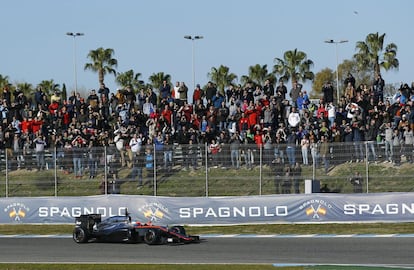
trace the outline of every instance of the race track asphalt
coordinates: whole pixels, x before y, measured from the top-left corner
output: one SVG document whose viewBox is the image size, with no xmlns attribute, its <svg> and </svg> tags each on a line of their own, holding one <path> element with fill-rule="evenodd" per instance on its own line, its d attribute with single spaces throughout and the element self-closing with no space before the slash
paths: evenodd
<svg viewBox="0 0 414 270">
<path fill-rule="evenodd" d="M 208 237 L 200 244 L 149 246 L 145 244 L 117 244 L 99 243 L 77 244 L 69 237 L 54 238 L 50 237 L 6 237 L 0 239 L 0 262 L 5 263 L 117 263 L 162 264 L 207 264 L 274 264 L 278 265 L 291 264 L 304 264 L 315 265 L 322 264 L 395 266 L 414 267 L 414 237 L 291 237 Z"/>
</svg>

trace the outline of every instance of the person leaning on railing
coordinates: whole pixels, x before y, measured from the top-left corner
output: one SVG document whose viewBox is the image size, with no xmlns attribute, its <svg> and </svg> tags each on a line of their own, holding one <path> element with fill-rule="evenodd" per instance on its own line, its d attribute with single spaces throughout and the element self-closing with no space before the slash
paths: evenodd
<svg viewBox="0 0 414 270">
<path fill-rule="evenodd" d="M 45 149 L 46 145 L 47 145 L 45 136 L 44 136 L 39 133 L 37 137 L 35 138 L 33 142 L 35 145 L 35 151 L 37 163 L 37 169 L 40 170 L 44 170 L 45 168 Z"/>
</svg>

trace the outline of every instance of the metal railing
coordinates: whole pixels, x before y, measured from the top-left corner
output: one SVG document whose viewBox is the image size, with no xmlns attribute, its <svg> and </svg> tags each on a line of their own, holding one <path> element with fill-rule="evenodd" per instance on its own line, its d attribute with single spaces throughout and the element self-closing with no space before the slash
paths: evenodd
<svg viewBox="0 0 414 270">
<path fill-rule="evenodd" d="M 2 197 L 33 196 L 78 196 L 104 194 L 137 194 L 159 196 L 205 196 L 262 195 L 284 193 L 305 193 L 305 180 L 315 180 L 320 182 L 320 192 L 350 193 L 355 192 L 410 192 L 414 189 L 413 147 L 404 145 L 394 146 L 381 142 L 356 142 L 354 143 L 329 143 L 328 151 L 323 155 L 321 144 L 312 145 L 305 151 L 307 158 L 303 156 L 301 146 L 288 147 L 287 144 L 258 146 L 254 144 L 220 144 L 217 152 L 210 144 L 196 145 L 181 145 L 177 144 L 160 146 L 152 145 L 143 146 L 138 154 L 126 149 L 119 150 L 114 146 L 90 149 L 86 148 L 72 149 L 49 149 L 39 154 L 33 150 L 17 153 L 8 149 L 0 151 L 0 193 Z M 358 184 L 354 181 L 359 177 Z"/>
</svg>

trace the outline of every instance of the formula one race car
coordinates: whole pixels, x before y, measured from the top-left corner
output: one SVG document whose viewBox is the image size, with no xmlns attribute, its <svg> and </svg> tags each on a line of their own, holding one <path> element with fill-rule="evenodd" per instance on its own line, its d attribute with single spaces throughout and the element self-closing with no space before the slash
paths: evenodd
<svg viewBox="0 0 414 270">
<path fill-rule="evenodd" d="M 130 215 L 126 212 L 125 216 L 113 216 L 101 221 L 101 214 L 94 214 L 82 215 L 76 218 L 75 227 L 73 233 L 73 240 L 77 243 L 86 243 L 90 241 L 107 242 L 114 242 L 137 243 L 144 242 L 149 245 L 154 245 L 170 243 L 196 243 L 200 242 L 199 236 L 187 235 L 184 226 L 174 226 L 170 227 L 166 226 L 155 226 L 150 223 L 142 224 L 139 222 L 132 222 Z"/>
</svg>

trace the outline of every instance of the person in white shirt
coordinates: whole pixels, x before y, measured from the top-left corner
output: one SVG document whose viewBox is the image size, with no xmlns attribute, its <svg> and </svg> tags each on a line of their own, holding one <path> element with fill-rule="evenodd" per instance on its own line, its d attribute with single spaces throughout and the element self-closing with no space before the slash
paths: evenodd
<svg viewBox="0 0 414 270">
<path fill-rule="evenodd" d="M 291 111 L 288 116 L 288 120 L 289 126 L 293 128 L 297 127 L 300 122 L 300 116 L 298 112 L 297 113 L 297 109 L 294 105 L 291 110 Z"/>
<path fill-rule="evenodd" d="M 125 144 L 124 146 L 125 141 L 122 133 L 120 130 L 116 130 L 115 133 L 116 134 L 114 138 L 115 145 L 120 154 L 121 160 L 121 165 L 123 168 L 126 164 L 125 155 Z"/>
<path fill-rule="evenodd" d="M 143 113 L 148 116 L 155 111 L 154 106 L 150 101 L 148 97 L 147 96 L 146 101 L 143 105 Z"/>
<path fill-rule="evenodd" d="M 138 153 L 139 154 L 141 150 L 142 146 L 142 135 L 141 133 L 139 137 L 136 133 L 135 133 L 131 139 L 129 143 L 129 145 L 133 154 L 134 159 Z"/>
<path fill-rule="evenodd" d="M 327 107 L 328 115 L 329 125 L 330 129 L 335 121 L 336 113 L 336 108 L 333 104 L 332 102 L 330 103 L 329 103 Z"/>
<path fill-rule="evenodd" d="M 35 146 L 35 150 L 37 165 L 38 170 L 43 170 L 45 167 L 45 147 L 47 144 L 44 136 L 42 136 L 39 134 L 35 139 L 33 142 L 34 142 Z"/>
<path fill-rule="evenodd" d="M 310 142 L 308 138 L 308 135 L 305 135 L 301 140 L 301 148 L 303 163 L 303 165 L 307 165 L 309 164 L 308 157 L 308 153 L 310 145 Z"/>
</svg>

